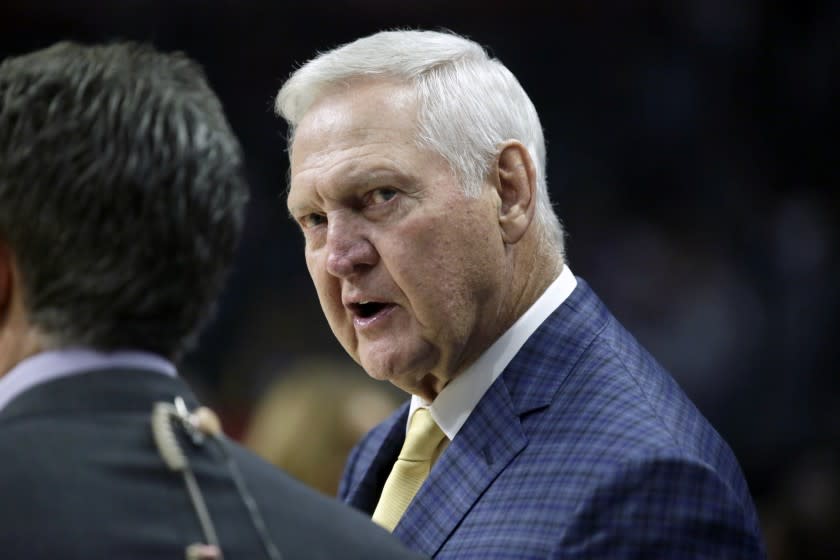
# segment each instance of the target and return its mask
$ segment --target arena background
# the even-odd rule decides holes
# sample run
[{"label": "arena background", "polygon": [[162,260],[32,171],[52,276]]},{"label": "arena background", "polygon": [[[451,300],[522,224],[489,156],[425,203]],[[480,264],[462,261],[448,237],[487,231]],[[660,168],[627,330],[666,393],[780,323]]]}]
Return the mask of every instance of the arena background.
[{"label": "arena background", "polygon": [[272,114],[272,97],[291,70],[317,52],[384,28],[448,28],[482,43],[516,74],[539,110],[548,143],[548,178],[556,208],[568,231],[568,254],[573,271],[588,280],[618,317],[671,372],[737,452],[759,506],[773,558],[837,557],[840,501],[840,396],[837,367],[840,314],[838,247],[838,93],[840,2],[732,0],[612,1],[464,1],[310,0],[305,2],[208,0],[122,1],[5,0],[0,5],[0,57],[17,54],[69,38],[85,42],[127,39],[147,41],[164,50],[182,50],[202,64],[244,146],[253,195],[244,242],[217,318],[182,371],[204,399],[220,411],[229,434],[240,437],[256,400],[286,370],[314,355],[346,359],[323,318],[303,262],[301,237],[285,212],[286,158],[283,122]]}]

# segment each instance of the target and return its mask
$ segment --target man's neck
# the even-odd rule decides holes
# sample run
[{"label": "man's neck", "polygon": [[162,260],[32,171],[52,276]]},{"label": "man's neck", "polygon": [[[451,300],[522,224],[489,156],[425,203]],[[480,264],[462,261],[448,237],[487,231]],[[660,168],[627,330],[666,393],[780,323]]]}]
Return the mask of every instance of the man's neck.
[{"label": "man's neck", "polygon": [[514,282],[513,287],[510,292],[512,296],[509,308],[513,311],[507,314],[507,319],[498,322],[498,332],[487,347],[480,353],[471,359],[462,363],[461,368],[444,378],[430,374],[417,386],[410,392],[428,402],[433,402],[439,393],[445,388],[448,383],[472,366],[475,361],[522,317],[537,301],[544,294],[548,288],[561,274],[565,265],[562,257],[551,256],[541,259],[539,263],[530,263],[529,267],[520,270],[533,272],[519,277],[519,282]]},{"label": "man's neck", "polygon": [[550,285],[560,276],[564,266],[564,259],[554,254],[547,254],[536,250],[525,255],[515,264],[514,279],[511,286],[509,307],[512,311],[509,315],[507,321],[500,325],[499,336],[510,328],[518,319],[524,315],[545,292]]},{"label": "man's neck", "polygon": [[34,327],[24,327],[20,325],[7,325],[4,329],[0,330],[0,377],[4,376],[21,362],[30,357],[43,351],[47,346],[44,342],[44,338]]}]

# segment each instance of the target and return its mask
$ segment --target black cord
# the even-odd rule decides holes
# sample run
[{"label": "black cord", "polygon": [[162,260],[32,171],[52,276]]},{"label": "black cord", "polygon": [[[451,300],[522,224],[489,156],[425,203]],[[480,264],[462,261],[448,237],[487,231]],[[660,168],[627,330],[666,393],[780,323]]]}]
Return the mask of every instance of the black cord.
[{"label": "black cord", "polygon": [[258,506],[252,495],[248,489],[240,470],[227,448],[227,444],[221,435],[211,435],[212,440],[216,442],[223,455],[224,455],[227,466],[238,492],[247,509],[253,525],[259,536],[267,556],[271,560],[282,560],[282,555],[276,547],[271,539],[264,521]]},{"label": "black cord", "polygon": [[228,443],[222,434],[217,418],[207,409],[199,409],[199,412],[209,413],[213,418],[209,425],[202,423],[208,416],[188,412],[182,398],[177,397],[174,404],[162,402],[155,403],[151,420],[153,435],[160,454],[164,461],[171,470],[182,473],[186,486],[208,544],[215,546],[218,550],[218,559],[222,560],[222,554],[215,529],[200,488],[190,467],[188,458],[182,450],[171,421],[173,417],[196,445],[203,445],[206,437],[214,441],[223,456],[226,466],[269,560],[282,560],[282,555],[273,543],[257,504],[249,490],[238,466],[227,448]]},{"label": "black cord", "polygon": [[218,560],[224,560],[214,525],[201,490],[197,482],[186,455],[182,450],[172,424],[172,418],[178,419],[180,424],[181,416],[178,409],[169,403],[157,402],[153,409],[151,422],[154,439],[160,454],[170,470],[181,473],[206,541],[208,545],[214,546],[219,550]]}]

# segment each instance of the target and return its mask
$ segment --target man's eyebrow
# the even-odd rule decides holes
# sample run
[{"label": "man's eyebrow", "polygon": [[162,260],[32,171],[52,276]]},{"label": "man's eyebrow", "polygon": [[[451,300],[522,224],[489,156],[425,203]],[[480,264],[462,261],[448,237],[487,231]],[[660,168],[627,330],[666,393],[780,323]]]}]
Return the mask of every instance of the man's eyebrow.
[{"label": "man's eyebrow", "polygon": [[296,214],[298,214],[308,208],[307,205],[297,204],[298,205],[288,206],[287,204],[287,212],[289,216],[294,219]]},{"label": "man's eyebrow", "polygon": [[351,187],[362,187],[383,179],[403,179],[408,176],[402,172],[390,167],[378,166],[368,168],[354,169],[345,174],[343,178],[347,185]]},{"label": "man's eyebrow", "polygon": [[[341,193],[346,195],[351,194],[353,190],[363,188],[384,180],[399,182],[408,182],[413,178],[409,175],[391,167],[377,165],[370,168],[357,168],[349,171],[342,175],[341,185],[340,189]],[[294,215],[303,211],[309,211],[312,205],[307,203],[295,204],[289,204],[288,202],[291,191],[291,183],[287,191],[287,210],[290,216],[294,219]]]}]

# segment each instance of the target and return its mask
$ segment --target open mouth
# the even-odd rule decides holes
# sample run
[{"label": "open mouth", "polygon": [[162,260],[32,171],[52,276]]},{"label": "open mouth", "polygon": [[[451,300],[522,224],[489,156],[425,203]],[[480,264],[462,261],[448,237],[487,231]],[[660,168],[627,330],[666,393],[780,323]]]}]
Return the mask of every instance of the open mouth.
[{"label": "open mouth", "polygon": [[367,301],[369,302],[362,302],[351,304],[350,306],[355,316],[365,319],[371,318],[380,312],[390,304],[379,302]]}]

